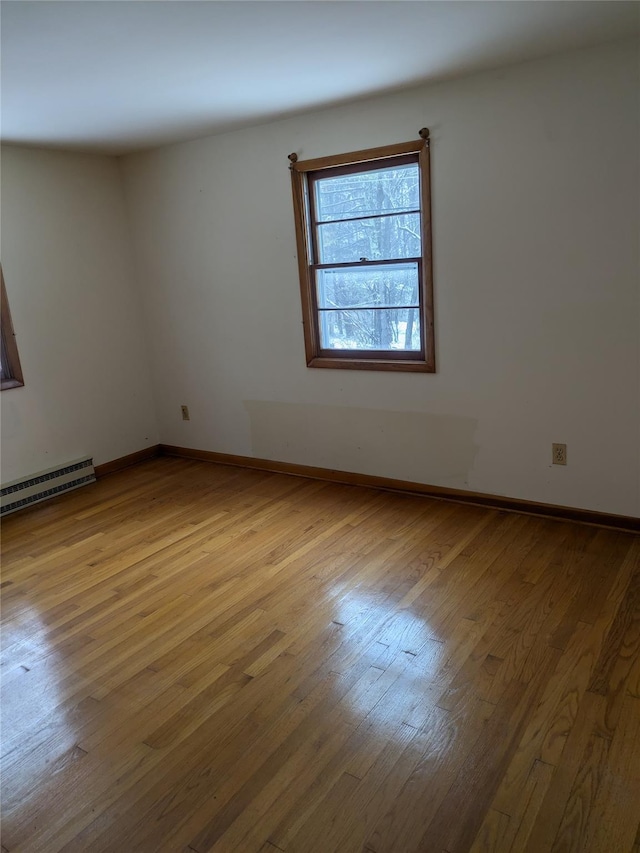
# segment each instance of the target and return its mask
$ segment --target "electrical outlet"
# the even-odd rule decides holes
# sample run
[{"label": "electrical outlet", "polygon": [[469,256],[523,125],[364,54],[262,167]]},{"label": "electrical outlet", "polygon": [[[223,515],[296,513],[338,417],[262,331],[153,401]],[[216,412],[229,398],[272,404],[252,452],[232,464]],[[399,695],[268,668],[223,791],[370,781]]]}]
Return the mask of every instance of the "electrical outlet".
[{"label": "electrical outlet", "polygon": [[182,414],[182,418],[185,422],[190,420],[190,416],[188,406],[182,404],[181,409]]},{"label": "electrical outlet", "polygon": [[563,443],[552,443],[552,464],[557,465],[567,465],[567,445]]}]

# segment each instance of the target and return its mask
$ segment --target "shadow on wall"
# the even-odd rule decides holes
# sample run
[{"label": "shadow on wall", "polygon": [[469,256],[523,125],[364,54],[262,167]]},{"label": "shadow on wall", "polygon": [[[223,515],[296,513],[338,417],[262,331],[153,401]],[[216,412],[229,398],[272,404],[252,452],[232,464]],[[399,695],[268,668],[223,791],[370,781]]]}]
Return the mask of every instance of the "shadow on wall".
[{"label": "shadow on wall", "polygon": [[301,404],[251,400],[243,402],[250,419],[252,450],[254,457],[430,484],[466,487],[478,448],[472,440],[479,421],[471,418],[419,412],[404,412],[310,404]]}]

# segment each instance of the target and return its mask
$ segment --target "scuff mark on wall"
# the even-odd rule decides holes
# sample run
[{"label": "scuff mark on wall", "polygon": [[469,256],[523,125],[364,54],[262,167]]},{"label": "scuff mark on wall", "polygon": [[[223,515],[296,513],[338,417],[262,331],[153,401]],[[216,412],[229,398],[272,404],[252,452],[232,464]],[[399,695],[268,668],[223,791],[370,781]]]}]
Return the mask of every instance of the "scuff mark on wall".
[{"label": "scuff mark on wall", "polygon": [[252,451],[255,457],[426,483],[463,487],[467,485],[469,473],[473,466],[478,447],[473,440],[478,421],[467,417],[409,411],[394,411],[326,405],[289,403],[274,401],[245,400],[244,405],[250,420]]}]

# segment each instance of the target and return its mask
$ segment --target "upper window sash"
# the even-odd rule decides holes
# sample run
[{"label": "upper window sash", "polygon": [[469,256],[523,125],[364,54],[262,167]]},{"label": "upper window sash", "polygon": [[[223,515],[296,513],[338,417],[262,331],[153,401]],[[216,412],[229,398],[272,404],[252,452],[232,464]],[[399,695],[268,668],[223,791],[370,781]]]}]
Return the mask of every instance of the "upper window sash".
[{"label": "upper window sash", "polygon": [[[307,180],[309,225],[311,240],[311,265],[340,264],[365,260],[370,262],[421,257],[420,213],[420,173],[417,153],[382,162],[366,163],[357,168],[345,167],[309,173]],[[399,230],[403,239],[398,243]]]}]

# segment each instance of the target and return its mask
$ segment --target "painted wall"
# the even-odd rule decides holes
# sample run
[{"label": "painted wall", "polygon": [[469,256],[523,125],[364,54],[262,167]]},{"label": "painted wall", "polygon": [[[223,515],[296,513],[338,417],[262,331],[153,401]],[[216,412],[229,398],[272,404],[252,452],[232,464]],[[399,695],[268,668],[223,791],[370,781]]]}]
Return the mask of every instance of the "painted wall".
[{"label": "painted wall", "polygon": [[2,428],[2,483],[87,455],[92,455],[96,465],[159,442],[146,351],[141,335],[140,305],[133,282],[133,268],[119,166],[113,158],[62,153],[8,146],[2,148],[1,258],[26,386],[1,392]]},{"label": "painted wall", "polygon": [[[623,514],[640,515],[639,207],[638,44],[622,42],[382,97],[125,158],[123,172],[149,340],[161,438],[164,443],[329,467]],[[425,124],[431,129],[432,150],[436,321],[438,372],[434,375],[308,369],[305,365],[287,154],[295,150],[302,159],[412,139]],[[551,442],[568,444],[568,467],[551,467]],[[190,405],[191,422],[180,421],[182,403]]]}]

